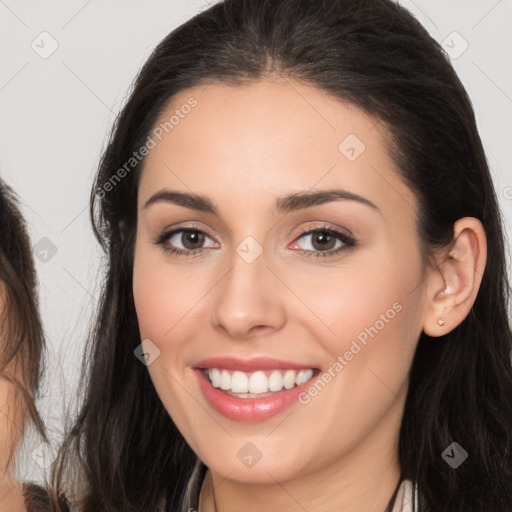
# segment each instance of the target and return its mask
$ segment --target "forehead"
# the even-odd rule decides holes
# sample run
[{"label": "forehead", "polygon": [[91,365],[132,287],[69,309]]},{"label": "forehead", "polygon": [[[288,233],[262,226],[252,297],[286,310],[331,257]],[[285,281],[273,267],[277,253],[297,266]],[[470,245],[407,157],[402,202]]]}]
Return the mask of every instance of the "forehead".
[{"label": "forehead", "polygon": [[217,82],[190,88],[177,94],[155,124],[155,128],[160,130],[160,138],[145,160],[139,188],[139,204],[159,188],[171,188],[224,199],[229,192],[232,205],[236,206],[238,200],[247,205],[252,202],[263,207],[276,197],[290,192],[339,187],[367,197],[384,210],[390,208],[411,214],[415,209],[414,193],[403,183],[389,153],[389,137],[384,125],[354,106],[337,99],[314,87],[291,80],[262,80],[238,86]]}]

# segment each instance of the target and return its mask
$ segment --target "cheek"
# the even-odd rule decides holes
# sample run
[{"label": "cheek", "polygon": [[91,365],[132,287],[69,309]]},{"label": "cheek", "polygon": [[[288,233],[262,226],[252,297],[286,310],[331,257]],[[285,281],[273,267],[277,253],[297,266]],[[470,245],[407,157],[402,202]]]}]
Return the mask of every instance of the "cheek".
[{"label": "cheek", "polygon": [[133,292],[137,316],[142,337],[158,340],[162,338],[190,308],[192,304],[199,299],[200,287],[197,279],[191,279],[183,275],[179,265],[170,265],[166,264],[164,253],[152,247],[146,247],[146,242],[136,243],[133,276]]},{"label": "cheek", "polygon": [[198,333],[198,326],[204,325],[207,315],[204,298],[217,279],[204,270],[191,271],[188,266],[169,262],[165,253],[154,247],[136,243],[133,276],[133,293],[141,340],[149,339],[158,347],[161,356],[155,365],[148,367],[153,374],[159,366],[182,368],[187,357],[189,343]]},{"label": "cheek", "polygon": [[419,260],[412,255],[409,259],[398,259],[390,254],[379,259],[365,258],[355,259],[335,272],[329,269],[329,274],[324,277],[317,274],[317,279],[309,281],[302,280],[296,289],[296,294],[304,298],[314,314],[304,315],[310,330],[314,328],[331,354],[343,352],[350,349],[351,340],[358,339],[363,343],[377,331],[391,333],[403,323],[408,323],[416,318],[415,306],[418,299],[412,291],[421,278]]},{"label": "cheek", "polygon": [[[323,287],[315,287],[312,282],[300,289],[299,293],[310,300],[316,315],[307,315],[303,321],[307,331],[316,333],[316,340],[331,357],[324,370],[325,384],[309,390],[301,399],[307,410],[310,405],[323,414],[326,429],[321,433],[331,439],[334,445],[345,448],[367,435],[386,416],[398,397],[405,399],[404,391],[418,338],[421,332],[421,300],[422,288],[415,285],[421,281],[421,268],[419,260],[412,255],[408,261],[395,259],[389,256],[371,264],[367,261],[352,265],[345,273],[341,268],[338,277],[322,279]],[[315,415],[304,415],[304,428],[319,429]],[[327,458],[331,456],[330,446],[319,447]]]},{"label": "cheek", "polygon": [[[331,359],[326,368],[328,381],[333,383],[327,385],[343,402],[348,409],[353,411],[361,423],[372,424],[400,391],[406,381],[418,339],[421,333],[422,287],[417,285],[422,280],[420,255],[410,249],[404,258],[404,252],[390,249],[387,254],[368,254],[352,261],[336,273],[331,272],[330,277],[313,282],[303,282],[298,294],[308,298],[316,315],[305,315],[306,330],[316,333],[316,340],[329,355]],[[369,410],[364,404],[378,404],[382,409],[378,414],[376,405]],[[328,407],[328,397],[324,393],[319,402],[325,401],[324,407]]]}]

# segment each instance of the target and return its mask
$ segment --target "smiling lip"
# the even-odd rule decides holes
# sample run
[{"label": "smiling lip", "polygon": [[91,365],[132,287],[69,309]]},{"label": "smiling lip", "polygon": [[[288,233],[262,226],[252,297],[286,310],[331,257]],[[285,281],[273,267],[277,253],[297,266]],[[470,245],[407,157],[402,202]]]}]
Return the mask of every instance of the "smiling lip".
[{"label": "smiling lip", "polygon": [[305,369],[314,368],[314,366],[294,363],[287,361],[261,357],[246,360],[230,357],[219,357],[215,358],[210,358],[200,361],[193,366],[200,369],[213,368],[221,368],[229,370],[237,370],[247,372],[254,372],[260,370],[287,369]]},{"label": "smiling lip", "polygon": [[245,422],[253,422],[268,419],[280,413],[298,401],[298,396],[315,382],[322,374],[321,370],[309,380],[301,385],[288,389],[283,388],[282,390],[260,398],[241,398],[229,395],[212,386],[211,382],[204,374],[204,368],[219,368],[249,372],[254,372],[260,370],[285,369],[310,369],[315,367],[311,365],[305,365],[265,358],[257,358],[249,360],[242,360],[234,358],[210,358],[197,363],[194,370],[200,388],[206,400],[216,411],[229,419]]}]

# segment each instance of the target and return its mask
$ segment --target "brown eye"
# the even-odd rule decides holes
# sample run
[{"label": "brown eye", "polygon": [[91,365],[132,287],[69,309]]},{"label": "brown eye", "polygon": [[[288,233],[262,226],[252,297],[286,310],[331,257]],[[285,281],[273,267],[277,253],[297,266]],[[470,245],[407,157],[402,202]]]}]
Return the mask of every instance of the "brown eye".
[{"label": "brown eye", "polygon": [[336,238],[327,232],[325,231],[318,231],[313,234],[311,239],[313,248],[320,251],[325,250],[329,250],[334,248],[336,243]]},{"label": "brown eye", "polygon": [[200,248],[204,242],[205,238],[205,234],[201,232],[197,231],[182,231],[181,240],[182,245],[186,249],[192,250]]},{"label": "brown eye", "polygon": [[318,258],[332,256],[347,250],[354,248],[357,244],[355,239],[350,236],[332,229],[314,229],[303,233],[297,238],[293,244],[293,248],[305,256]]},{"label": "brown eye", "polygon": [[182,228],[163,233],[153,242],[157,245],[161,245],[166,252],[177,255],[198,255],[202,253],[204,249],[218,247],[217,243],[203,231],[199,229],[186,228]]}]

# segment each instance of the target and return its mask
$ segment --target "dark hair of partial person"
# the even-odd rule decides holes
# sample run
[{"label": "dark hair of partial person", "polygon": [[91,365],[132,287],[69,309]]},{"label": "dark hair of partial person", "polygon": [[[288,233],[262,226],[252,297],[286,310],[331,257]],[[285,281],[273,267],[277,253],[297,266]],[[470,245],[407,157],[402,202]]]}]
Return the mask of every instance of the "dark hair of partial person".
[{"label": "dark hair of partial person", "polygon": [[[23,219],[16,193],[0,178],[0,280],[3,289],[1,314],[0,367],[0,375],[11,383],[15,390],[15,408],[26,411],[25,419],[29,420],[42,440],[47,441],[44,424],[36,407],[36,400],[42,375],[45,342],[44,333],[40,317],[37,292],[37,281],[31,247],[26,225]],[[29,502],[36,486],[28,485],[25,490]],[[9,454],[9,465],[14,462],[15,450]],[[7,428],[18,428],[13,424],[7,421]]]},{"label": "dark hair of partial person", "polygon": [[[356,107],[379,121],[389,135],[389,153],[404,181],[419,199],[417,227],[425,268],[435,268],[435,251],[451,249],[454,222],[463,217],[475,217],[483,223],[488,243],[487,264],[475,303],[461,324],[441,338],[420,337],[410,373],[410,382],[399,438],[400,477],[419,483],[419,511],[512,511],[512,372],[510,360],[512,337],[507,311],[510,295],[506,272],[503,223],[470,99],[441,47],[405,8],[390,0],[226,0],[204,10],[171,32],[154,50],[133,84],[127,103],[119,114],[102,157],[91,194],[91,214],[95,234],[106,255],[106,280],[85,357],[83,405],[61,451],[54,481],[58,493],[67,493],[80,511],[178,511],[197,506],[197,492],[206,468],[192,451],[162,405],[146,369],[133,354],[141,342],[132,292],[133,259],[137,218],[138,181],[144,160],[107,192],[104,186],[144,143],[161,115],[181,90],[213,82],[235,86],[269,78],[300,81]],[[455,440],[470,456],[455,470],[442,459],[441,453]]]}]

